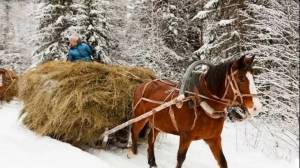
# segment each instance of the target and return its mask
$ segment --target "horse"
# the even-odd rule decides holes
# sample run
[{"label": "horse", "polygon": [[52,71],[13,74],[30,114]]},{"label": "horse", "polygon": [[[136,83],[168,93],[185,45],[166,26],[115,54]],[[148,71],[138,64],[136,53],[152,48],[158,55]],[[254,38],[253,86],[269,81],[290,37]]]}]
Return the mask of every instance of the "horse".
[{"label": "horse", "polygon": [[17,76],[15,72],[13,71],[2,68],[0,68],[0,102],[4,100],[10,100],[11,95],[7,95],[11,93],[8,93],[8,92],[10,88],[11,86],[12,88],[12,84],[17,78]]},{"label": "horse", "polygon": [[[208,145],[220,168],[227,168],[227,162],[222,150],[221,139],[221,134],[226,116],[230,114],[226,109],[229,107],[239,107],[244,112],[240,113],[231,114],[230,119],[240,121],[257,114],[261,107],[261,105],[258,99],[252,73],[252,64],[255,56],[249,57],[243,56],[238,59],[224,62],[217,65],[210,65],[205,74],[192,75],[192,91],[185,91],[184,94],[189,95],[182,102],[182,106],[173,105],[149,117],[134,123],[131,128],[131,138],[132,144],[128,154],[129,158],[138,152],[137,149],[139,134],[143,128],[147,125],[151,127],[148,137],[148,163],[150,168],[157,167],[154,151],[154,145],[157,135],[161,132],[180,136],[179,148],[177,154],[177,164],[176,168],[181,168],[186,156],[189,147],[192,141],[197,140],[204,140]],[[179,90],[173,82],[165,80],[153,80],[153,81],[139,85],[134,93],[133,110],[133,116],[137,117],[165,102],[181,96]],[[190,75],[191,71],[186,71],[186,74]]]}]

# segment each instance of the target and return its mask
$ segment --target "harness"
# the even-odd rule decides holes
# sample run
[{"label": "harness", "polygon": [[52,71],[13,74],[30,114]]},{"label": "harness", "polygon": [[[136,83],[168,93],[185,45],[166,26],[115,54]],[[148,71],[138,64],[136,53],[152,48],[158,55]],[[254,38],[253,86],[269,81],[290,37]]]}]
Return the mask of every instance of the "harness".
[{"label": "harness", "polygon": [[[225,91],[221,97],[219,97],[209,92],[209,89],[207,89],[207,85],[206,83],[203,75],[199,76],[199,81],[203,81],[202,82],[207,91],[209,95],[209,96],[198,95],[203,99],[200,99],[200,105],[206,113],[206,114],[212,118],[218,119],[219,118],[226,117],[228,112],[227,113],[226,109],[222,110],[216,110],[207,103],[207,101],[213,101],[217,103],[222,104],[226,107],[231,106],[239,105],[244,103],[244,97],[255,97],[259,95],[255,94],[242,94],[239,88],[236,80],[234,76],[239,72],[237,70],[232,72],[232,67],[229,72],[229,74],[227,73],[225,80]],[[228,94],[229,90],[230,87],[233,93],[233,99],[230,99],[226,98]],[[237,101],[240,100],[240,102]]]},{"label": "harness", "polygon": [[[256,97],[258,94],[242,94],[239,88],[236,80],[234,76],[239,72],[237,71],[232,71],[232,67],[228,73],[230,74],[226,73],[225,84],[225,91],[223,95],[219,97],[213,94],[208,90],[206,82],[203,75],[199,75],[198,79],[200,84],[206,88],[195,88],[194,91],[195,92],[185,91],[185,93],[192,95],[184,98],[181,102],[181,103],[189,101],[193,101],[194,105],[194,119],[193,124],[190,129],[193,130],[196,124],[198,117],[197,108],[197,104],[199,103],[204,112],[210,117],[215,119],[224,118],[226,117],[228,112],[224,109],[220,110],[216,110],[209,105],[208,101],[210,101],[221,104],[226,107],[231,106],[242,104],[244,103],[244,97]],[[142,93],[143,96],[145,91],[150,83],[159,81],[173,87],[172,89],[168,91],[169,93],[163,101],[159,101],[153,100],[143,97],[132,107],[134,111],[140,103],[144,101],[155,104],[164,104],[168,98],[174,99],[173,98],[175,91],[179,91],[179,89],[175,87],[173,83],[169,83],[169,82],[158,79],[145,83]],[[177,132],[179,131],[177,122],[174,113],[172,106],[170,106],[168,110],[170,117],[173,126]],[[156,130],[161,131],[160,129],[155,127],[155,115],[152,115],[152,122],[151,127]],[[231,89],[233,93],[233,99],[226,98],[229,92],[229,89]],[[200,94],[204,89],[207,93],[207,95]],[[240,100],[240,102],[237,101]]]}]

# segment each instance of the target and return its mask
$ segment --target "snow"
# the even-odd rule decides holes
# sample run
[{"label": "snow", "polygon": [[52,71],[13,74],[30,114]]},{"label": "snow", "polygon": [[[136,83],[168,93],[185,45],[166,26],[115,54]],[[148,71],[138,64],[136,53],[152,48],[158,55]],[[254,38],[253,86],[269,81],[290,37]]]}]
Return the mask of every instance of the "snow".
[{"label": "snow", "polygon": [[[37,168],[70,167],[74,168],[85,167],[94,168],[92,167],[111,168],[117,168],[121,167],[126,168],[134,168],[147,167],[146,145],[141,145],[139,148],[140,153],[132,159],[126,159],[127,150],[115,149],[107,151],[91,149],[89,152],[83,151],[66,143],[58,141],[49,137],[42,137],[37,135],[23,126],[17,118],[22,107],[21,103],[17,101],[10,102],[12,103],[0,105],[0,167],[7,168]],[[223,148],[229,167],[234,168],[242,167],[245,168],[266,168],[270,167],[275,168],[299,168],[298,159],[285,160],[269,155],[268,156],[258,150],[243,144],[246,139],[240,139],[242,133],[235,128],[243,128],[245,123],[234,124],[226,123],[222,136],[223,140]],[[155,150],[158,167],[168,168],[176,166],[176,156],[178,145],[178,137],[164,134],[157,140]],[[190,147],[185,161],[183,167],[195,168],[200,167],[207,168],[218,167],[207,145],[201,141],[194,141]]]},{"label": "snow", "polygon": [[[152,7],[153,3],[149,0],[93,0],[87,4],[81,0],[73,0],[70,6],[42,1],[11,1],[7,0],[0,4],[0,67],[13,68],[19,73],[43,61],[43,57],[55,57],[59,56],[65,59],[67,48],[64,44],[63,36],[76,32],[84,36],[86,31],[89,36],[88,42],[98,42],[96,50],[104,50],[105,58],[104,62],[112,62],[108,57],[112,58],[114,63],[133,66],[145,66],[154,70],[160,78],[179,80],[187,64],[186,58],[191,58],[189,52],[193,52],[195,48],[183,47],[182,51],[175,49],[181,45],[194,46],[190,41],[199,40],[190,37],[190,33],[196,33],[203,38],[203,45],[195,51],[195,55],[201,54],[200,58],[209,60],[215,63],[223,59],[233,57],[237,48],[242,44],[247,50],[245,54],[256,55],[256,69],[264,72],[254,77],[264,105],[261,120],[265,120],[265,125],[257,125],[259,129],[264,129],[264,133],[256,132],[247,127],[247,134],[254,138],[242,137],[245,133],[246,124],[226,124],[223,136],[225,153],[230,167],[298,167],[298,160],[294,159],[299,147],[299,125],[298,121],[299,111],[299,58],[298,54],[299,38],[298,26],[299,14],[299,1],[271,0],[265,3],[245,1],[246,8],[234,7],[235,1],[229,1],[224,4],[217,0],[206,0],[204,5],[188,5],[194,1],[173,1],[157,4],[157,12],[153,13]],[[50,138],[37,136],[23,126],[16,120],[21,107],[19,101],[0,106],[0,167],[28,167],[79,166],[126,167],[147,167],[146,145],[141,146],[141,154],[132,160],[126,159],[126,150],[101,151],[93,150],[88,153],[69,145]],[[163,136],[157,146],[157,159],[159,167],[175,167],[178,137],[169,136]],[[201,142],[194,142],[183,166],[188,167],[216,167],[216,163],[212,157],[206,145]],[[234,19],[245,18],[241,26],[247,31],[242,31],[233,24]],[[222,9],[233,11],[220,18],[215,13]],[[168,37],[174,37],[170,43],[173,47],[169,47],[165,41]],[[161,29],[154,25],[161,25],[165,22],[169,24]],[[49,86],[55,87],[55,81],[49,81]],[[63,32],[58,31],[58,28],[66,26]],[[150,24],[146,19],[153,19],[154,24]],[[204,30],[196,31],[201,24]],[[167,28],[173,33],[164,34]],[[195,10],[204,9],[196,14]],[[237,45],[236,39],[242,39]],[[182,11],[185,16],[179,16]],[[191,25],[189,19],[193,16]],[[146,20],[145,24],[139,21]],[[189,50],[186,55],[185,49]]]},{"label": "snow", "polygon": [[227,20],[222,20],[217,23],[219,26],[225,26],[230,25],[237,19],[225,19]]},{"label": "snow", "polygon": [[209,0],[204,6],[205,9],[216,7],[219,2],[219,0]]},{"label": "snow", "polygon": [[212,10],[207,10],[205,11],[199,11],[192,19],[192,21],[198,18],[198,19],[202,19],[201,20],[206,18],[211,11]]}]

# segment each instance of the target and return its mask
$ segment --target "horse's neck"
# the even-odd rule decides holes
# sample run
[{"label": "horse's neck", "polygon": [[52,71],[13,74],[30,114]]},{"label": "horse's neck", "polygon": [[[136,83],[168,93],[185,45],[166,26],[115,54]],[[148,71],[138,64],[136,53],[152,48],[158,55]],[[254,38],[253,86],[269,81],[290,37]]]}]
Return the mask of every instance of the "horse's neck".
[{"label": "horse's neck", "polygon": [[207,97],[212,98],[213,98],[213,94],[209,89],[207,85],[207,83],[205,79],[205,77],[203,74],[201,77],[200,75],[199,82],[200,80],[199,85],[199,93]]},{"label": "horse's neck", "polygon": [[[199,90],[199,94],[205,96],[209,98],[209,99],[203,99],[204,102],[205,100],[208,104],[209,105],[216,110],[220,111],[221,110],[222,110],[227,106],[221,103],[217,103],[216,101],[212,101],[214,100],[216,100],[220,101],[220,97],[217,97],[219,96],[213,94],[212,91],[210,91],[206,83],[205,78],[204,76],[200,76],[199,82],[200,80]],[[224,90],[223,88],[222,90]],[[211,99],[212,99],[214,99],[212,100]]]}]

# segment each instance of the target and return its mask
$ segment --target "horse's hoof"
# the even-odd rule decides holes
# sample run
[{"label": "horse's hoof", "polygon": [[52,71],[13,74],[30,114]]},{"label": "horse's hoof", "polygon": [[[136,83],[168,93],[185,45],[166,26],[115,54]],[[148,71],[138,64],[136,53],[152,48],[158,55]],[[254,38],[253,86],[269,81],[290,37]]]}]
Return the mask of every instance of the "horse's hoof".
[{"label": "horse's hoof", "polygon": [[129,149],[127,153],[127,158],[130,159],[134,157],[135,155],[131,149]]},{"label": "horse's hoof", "polygon": [[150,166],[150,168],[157,168],[157,166]]}]

